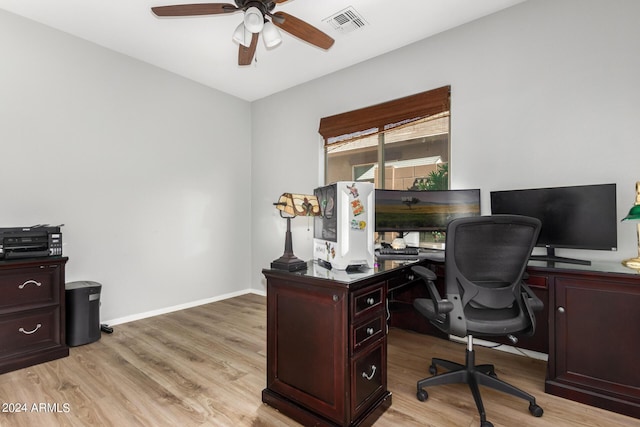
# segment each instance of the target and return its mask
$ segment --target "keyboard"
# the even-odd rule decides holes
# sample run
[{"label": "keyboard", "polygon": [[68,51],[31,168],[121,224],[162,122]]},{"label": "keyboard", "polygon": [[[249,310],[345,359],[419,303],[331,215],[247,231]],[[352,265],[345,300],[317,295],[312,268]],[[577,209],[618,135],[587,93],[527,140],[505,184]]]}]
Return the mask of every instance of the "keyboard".
[{"label": "keyboard", "polygon": [[417,248],[410,248],[396,249],[389,247],[384,247],[379,249],[379,254],[382,255],[418,255],[419,253],[419,249]]}]

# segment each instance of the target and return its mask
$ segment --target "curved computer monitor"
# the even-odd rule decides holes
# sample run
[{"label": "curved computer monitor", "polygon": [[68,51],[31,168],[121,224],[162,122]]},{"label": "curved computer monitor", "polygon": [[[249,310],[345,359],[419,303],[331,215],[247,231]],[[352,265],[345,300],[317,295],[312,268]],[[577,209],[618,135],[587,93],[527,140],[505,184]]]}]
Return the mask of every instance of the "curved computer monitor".
[{"label": "curved computer monitor", "polygon": [[449,222],[453,219],[461,217],[480,216],[480,189],[422,191],[416,190],[391,190],[375,189],[375,232],[394,232],[402,234],[409,232],[445,231]]},{"label": "curved computer monitor", "polygon": [[547,255],[530,257],[539,260],[589,264],[589,261],[555,256],[555,248],[561,248],[616,251],[617,247],[617,233],[616,184],[600,184],[598,185],[589,185],[526,189],[490,192],[492,214],[516,214],[534,217],[541,220],[542,226],[537,246],[547,248]]}]

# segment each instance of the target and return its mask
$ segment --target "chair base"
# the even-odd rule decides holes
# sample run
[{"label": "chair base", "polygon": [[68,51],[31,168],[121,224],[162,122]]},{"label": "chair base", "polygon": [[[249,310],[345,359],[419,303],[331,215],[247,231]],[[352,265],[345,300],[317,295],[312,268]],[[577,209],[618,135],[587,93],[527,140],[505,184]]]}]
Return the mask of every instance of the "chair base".
[{"label": "chair base", "polygon": [[[492,427],[491,423],[486,420],[486,415],[479,388],[482,385],[525,400],[529,401],[529,412],[536,417],[542,416],[543,412],[542,408],[536,404],[535,397],[497,378],[493,364],[475,365],[475,353],[472,347],[472,337],[468,336],[465,365],[438,358],[433,358],[430,368],[431,377],[425,378],[417,382],[417,398],[422,401],[428,399],[428,393],[422,388],[437,385],[465,383],[469,386],[481,419],[481,427]],[[437,365],[446,368],[448,372],[437,374]]]}]

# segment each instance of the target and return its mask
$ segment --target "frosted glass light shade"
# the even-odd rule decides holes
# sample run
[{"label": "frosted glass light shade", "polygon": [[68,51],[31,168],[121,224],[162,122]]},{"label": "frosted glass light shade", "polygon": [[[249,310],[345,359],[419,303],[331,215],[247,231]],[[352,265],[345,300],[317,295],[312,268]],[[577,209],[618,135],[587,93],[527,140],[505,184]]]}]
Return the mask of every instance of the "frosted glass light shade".
[{"label": "frosted glass light shade", "polygon": [[282,38],[278,29],[272,22],[268,21],[264,23],[264,26],[262,32],[263,39],[266,47],[270,48],[274,47],[278,45],[282,42]]},{"label": "frosted glass light shade", "polygon": [[233,36],[233,40],[238,43],[246,47],[250,46],[252,39],[252,33],[247,30],[244,23],[240,23],[234,32]]},{"label": "frosted glass light shade", "polygon": [[245,11],[244,21],[244,25],[246,29],[252,33],[258,33],[263,30],[264,22],[264,18],[262,14],[258,8],[254,7],[250,7]]}]

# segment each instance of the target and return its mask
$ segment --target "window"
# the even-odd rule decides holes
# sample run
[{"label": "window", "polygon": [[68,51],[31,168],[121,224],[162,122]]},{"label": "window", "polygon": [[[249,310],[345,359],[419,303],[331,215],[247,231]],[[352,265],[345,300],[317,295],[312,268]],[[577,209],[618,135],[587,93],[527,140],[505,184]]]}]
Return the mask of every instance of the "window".
[{"label": "window", "polygon": [[[449,139],[450,117],[450,85],[384,103],[321,119],[319,131],[325,142],[325,184],[340,181],[366,181],[374,183],[375,188],[401,190],[407,189],[430,190],[449,189],[449,162],[450,144]],[[422,232],[414,236],[421,243],[438,243],[445,237],[441,232]],[[378,235],[382,240],[390,236]],[[390,239],[396,237],[394,233],[386,233],[391,235]]]},{"label": "window", "polygon": [[376,188],[389,189],[407,189],[411,188],[427,190],[448,188],[450,86],[430,91],[322,119],[319,131],[325,140],[325,183],[348,180],[373,182]]}]

